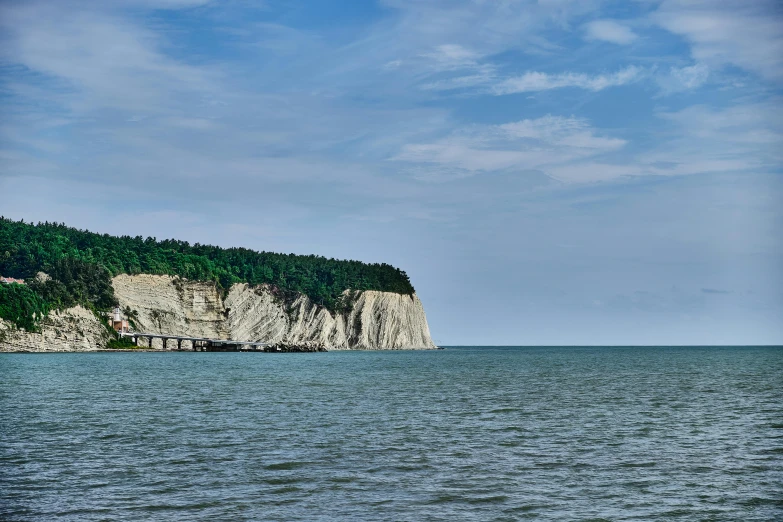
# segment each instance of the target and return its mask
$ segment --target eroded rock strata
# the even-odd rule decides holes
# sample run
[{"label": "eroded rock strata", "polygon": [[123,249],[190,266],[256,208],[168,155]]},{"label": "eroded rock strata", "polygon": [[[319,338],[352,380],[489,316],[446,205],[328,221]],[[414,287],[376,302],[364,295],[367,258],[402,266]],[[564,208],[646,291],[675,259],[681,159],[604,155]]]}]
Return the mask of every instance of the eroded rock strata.
[{"label": "eroded rock strata", "polygon": [[[356,349],[431,349],[436,347],[431,338],[422,303],[415,294],[411,296],[379,291],[366,291],[355,294],[350,312],[335,313],[315,304],[305,295],[281,296],[267,285],[252,287],[246,284],[235,284],[223,295],[214,283],[190,281],[174,277],[143,275],[117,275],[112,283],[121,308],[133,310],[132,318],[136,331],[186,336],[263,342],[282,345],[311,345],[333,350]],[[72,351],[101,349],[107,340],[105,330],[94,315],[79,307],[50,315],[42,326],[41,334],[33,334],[17,330],[7,323],[0,322],[0,351]],[[162,340],[153,340],[153,347],[162,348]]]},{"label": "eroded rock strata", "polygon": [[32,333],[18,329],[12,324],[0,319],[0,352],[52,352],[93,351],[104,348],[110,337],[107,330],[93,313],[79,306],[67,310],[52,312],[42,321],[40,333]]}]

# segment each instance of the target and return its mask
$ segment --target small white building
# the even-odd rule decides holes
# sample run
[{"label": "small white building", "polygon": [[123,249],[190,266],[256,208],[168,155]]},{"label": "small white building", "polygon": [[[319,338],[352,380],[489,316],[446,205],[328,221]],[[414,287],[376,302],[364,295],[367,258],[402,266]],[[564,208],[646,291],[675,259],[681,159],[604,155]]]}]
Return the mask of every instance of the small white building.
[{"label": "small white building", "polygon": [[115,307],[110,321],[111,326],[118,332],[124,333],[129,331],[129,325],[128,321],[122,318],[121,311],[119,307]]}]

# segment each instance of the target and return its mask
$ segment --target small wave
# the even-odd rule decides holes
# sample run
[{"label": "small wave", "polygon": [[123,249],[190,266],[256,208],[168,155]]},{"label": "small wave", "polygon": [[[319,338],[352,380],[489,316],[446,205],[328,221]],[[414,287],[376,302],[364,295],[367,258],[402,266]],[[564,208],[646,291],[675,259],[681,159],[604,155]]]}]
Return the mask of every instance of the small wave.
[{"label": "small wave", "polygon": [[422,471],[428,469],[432,469],[432,466],[426,465],[422,465],[418,466],[414,465],[399,465],[393,467],[394,471],[409,472]]},{"label": "small wave", "polygon": [[527,432],[528,430],[524,428],[517,426],[507,426],[493,431],[504,432]]},{"label": "small wave", "polygon": [[631,468],[644,468],[653,467],[657,465],[657,463],[655,462],[631,462],[629,463],[622,463],[621,462],[620,467]]},{"label": "small wave", "polygon": [[355,477],[332,477],[328,479],[330,482],[339,483],[350,483],[357,482],[359,479]]},{"label": "small wave", "polygon": [[752,507],[768,505],[779,505],[783,506],[783,500],[770,498],[752,497],[752,498],[739,502],[739,504],[748,507]]},{"label": "small wave", "polygon": [[125,509],[137,511],[174,511],[197,510],[218,506],[222,503],[216,500],[215,501],[201,502],[190,504],[157,504],[149,505],[131,506]]},{"label": "small wave", "polygon": [[527,505],[515,506],[504,509],[504,513],[527,513],[539,509],[544,509],[552,507],[548,505],[538,504],[525,504]]},{"label": "small wave", "polygon": [[274,477],[263,479],[263,482],[270,485],[281,485],[297,483],[297,482],[301,482],[305,479],[301,477],[291,476],[284,477]]},{"label": "small wave", "polygon": [[301,468],[306,466],[310,464],[309,462],[293,461],[284,462],[276,463],[265,466],[265,469],[272,471],[288,470],[292,470]]},{"label": "small wave", "polygon": [[467,502],[471,504],[499,503],[506,502],[509,497],[505,495],[496,495],[492,496],[473,498],[468,498]]},{"label": "small wave", "polygon": [[449,503],[463,500],[462,497],[456,495],[446,494],[442,494],[436,496],[436,497],[425,502],[427,504],[438,504]]},{"label": "small wave", "polygon": [[540,468],[551,469],[555,468],[568,466],[569,464],[565,462],[553,461],[555,462],[539,462],[534,464],[535,468]]},{"label": "small wave", "polygon": [[285,486],[287,487],[283,487],[275,489],[270,492],[273,494],[280,494],[295,493],[301,491],[301,488],[294,486]]}]

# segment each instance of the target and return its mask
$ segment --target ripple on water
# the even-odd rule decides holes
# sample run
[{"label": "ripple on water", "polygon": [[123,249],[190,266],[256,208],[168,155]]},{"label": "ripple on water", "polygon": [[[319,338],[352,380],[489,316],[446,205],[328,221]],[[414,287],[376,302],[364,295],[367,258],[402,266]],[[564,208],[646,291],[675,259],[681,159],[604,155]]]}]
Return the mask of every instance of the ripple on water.
[{"label": "ripple on water", "polygon": [[294,461],[287,462],[283,462],[275,463],[264,466],[265,470],[276,471],[294,470],[308,466],[310,463],[306,462]]},{"label": "ripple on water", "polygon": [[235,353],[129,354],[0,354],[0,397],[2,401],[0,461],[0,520],[364,520],[643,520],[664,521],[731,520],[776,520],[783,508],[779,493],[783,468],[783,386],[783,349],[777,348],[465,348],[428,352],[336,352],[287,357]]}]

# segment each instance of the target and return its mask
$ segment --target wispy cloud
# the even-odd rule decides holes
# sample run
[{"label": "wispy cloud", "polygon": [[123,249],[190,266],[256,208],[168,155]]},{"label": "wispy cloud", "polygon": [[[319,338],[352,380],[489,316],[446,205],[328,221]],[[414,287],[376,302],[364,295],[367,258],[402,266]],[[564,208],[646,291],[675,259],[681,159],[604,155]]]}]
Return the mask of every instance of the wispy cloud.
[{"label": "wispy cloud", "polygon": [[773,170],[783,162],[778,146],[783,143],[783,116],[773,103],[760,105],[742,105],[720,110],[704,106],[691,107],[680,111],[658,113],[659,121],[674,124],[670,138],[640,152],[629,154],[626,150],[627,140],[606,135],[581,118],[552,116],[494,125],[475,125],[463,127],[440,139],[429,142],[405,144],[392,159],[409,165],[408,170],[419,180],[443,182],[484,173],[506,171],[537,171],[563,183],[589,183],[641,176],[685,176],[697,174],[737,172],[763,172]]},{"label": "wispy cloud", "polygon": [[393,32],[399,37],[395,45],[404,47],[410,45],[418,49],[428,49],[443,44],[458,44],[482,55],[488,55],[516,47],[553,47],[544,34],[550,29],[567,27],[571,21],[596,9],[602,0],[521,0],[513,2],[454,2],[438,0],[425,2],[418,0],[382,0],[382,4],[392,9],[397,16]]},{"label": "wispy cloud", "polygon": [[551,115],[536,119],[529,119],[497,125],[476,125],[460,129],[441,139],[430,143],[408,144],[392,160],[414,164],[425,164],[433,168],[430,174],[427,169],[418,168],[414,171],[419,179],[441,181],[446,179],[464,177],[478,173],[512,169],[520,171],[540,169],[547,166],[576,160],[619,149],[626,144],[622,139],[599,136],[586,120],[571,117],[567,118]]},{"label": "wispy cloud", "polygon": [[667,139],[659,138],[653,145],[633,155],[612,156],[603,161],[588,160],[549,165],[546,169],[547,174],[560,181],[574,183],[614,180],[627,177],[644,176],[664,176],[669,177],[736,172],[752,173],[771,172],[783,165],[783,154],[780,146],[783,142],[783,112],[775,101],[762,104],[743,104],[721,109],[703,105],[694,106],[678,111],[658,113],[658,126],[663,124],[667,131]]},{"label": "wispy cloud", "polygon": [[783,151],[775,147],[783,142],[783,105],[778,97],[767,102],[740,104],[722,108],[717,108],[702,104],[690,106],[678,111],[659,113],[659,117],[674,123],[692,140],[699,140],[702,146],[709,145],[706,152],[713,154],[721,154],[752,155],[759,159],[765,158],[783,160]]},{"label": "wispy cloud", "polygon": [[604,41],[620,45],[627,45],[633,43],[638,37],[628,26],[613,20],[596,20],[585,24],[585,35],[586,39]]},{"label": "wispy cloud", "polygon": [[690,44],[693,58],[710,66],[719,67],[729,64],[755,73],[769,80],[783,81],[783,25],[780,19],[779,4],[773,0],[744,1],[732,0],[721,2],[706,0],[665,0],[652,16],[652,20],[668,30],[685,38]]},{"label": "wispy cloud", "polygon": [[477,60],[481,55],[460,45],[456,44],[444,44],[436,47],[433,51],[425,53],[422,56],[431,60],[436,70],[451,70],[469,68],[477,67]]},{"label": "wispy cloud", "polygon": [[599,91],[611,87],[626,85],[642,78],[643,69],[636,66],[629,66],[614,73],[594,75],[570,72],[566,73],[549,74],[540,72],[529,72],[517,77],[507,78],[491,88],[495,95],[504,95],[518,93],[541,91],[571,87],[584,89],[592,91]]},{"label": "wispy cloud", "polygon": [[548,73],[532,71],[516,76],[503,78],[498,75],[494,66],[490,64],[480,64],[474,63],[470,68],[470,74],[451,76],[422,84],[420,88],[425,90],[444,91],[463,89],[469,89],[473,95],[489,95],[500,96],[519,93],[536,92],[567,88],[576,88],[596,92],[612,87],[617,87],[633,83],[642,79],[645,75],[645,70],[636,66],[630,66],[609,74],[592,74],[570,72],[556,73]]},{"label": "wispy cloud", "polygon": [[82,96],[70,96],[71,110],[110,108],[165,112],[186,94],[198,96],[217,87],[213,74],[204,69],[169,58],[157,48],[161,43],[158,35],[110,13],[37,3],[24,4],[6,4],[0,7],[0,24],[5,36],[3,50],[0,55],[5,63],[23,63],[28,70],[42,75],[34,80],[38,82],[58,82],[62,91]]},{"label": "wispy cloud", "polygon": [[[477,53],[458,45],[452,44],[438,46],[435,50],[421,55],[428,61],[428,70],[427,77],[432,78],[434,74],[438,79],[427,81],[419,87],[424,90],[441,91],[455,90],[481,86],[493,81],[496,75],[495,67],[491,64],[480,62],[481,56]],[[457,74],[444,77],[442,73],[454,73]]]},{"label": "wispy cloud", "polygon": [[708,79],[710,72],[709,67],[701,62],[690,66],[680,67],[670,67],[666,72],[660,72],[657,76],[657,80],[663,94],[670,94],[678,92],[696,89],[702,86]]}]

